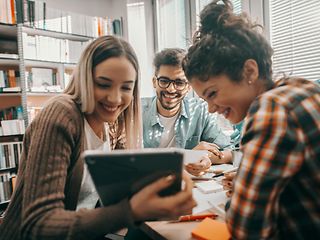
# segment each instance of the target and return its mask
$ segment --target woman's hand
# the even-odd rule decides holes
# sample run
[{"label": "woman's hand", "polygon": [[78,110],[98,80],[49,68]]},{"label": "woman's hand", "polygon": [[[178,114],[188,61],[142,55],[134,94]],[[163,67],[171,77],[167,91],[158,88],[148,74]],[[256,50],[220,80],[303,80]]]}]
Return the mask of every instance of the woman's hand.
[{"label": "woman's hand", "polygon": [[230,172],[232,173],[228,173],[224,174],[224,179],[222,179],[222,183],[224,191],[225,190],[227,190],[226,195],[228,196],[226,197],[231,197],[233,192],[233,182],[236,175],[236,172]]},{"label": "woman's hand", "polygon": [[182,215],[192,214],[192,209],[196,206],[196,202],[194,200],[192,196],[192,191],[193,185],[191,180],[188,176],[184,175],[183,178],[185,184],[183,189],[179,192],[174,195],[167,196],[163,197],[159,196],[158,193],[172,184],[174,180],[174,177],[170,175],[170,176],[160,179],[152,183],[145,187],[133,196],[130,201],[131,208],[133,213],[133,217],[135,221],[144,221],[152,219],[175,219]]},{"label": "woman's hand", "polygon": [[200,176],[204,174],[209,168],[210,170],[211,165],[211,161],[208,156],[203,156],[199,161],[192,163],[190,163],[185,166],[186,171],[195,176]]}]

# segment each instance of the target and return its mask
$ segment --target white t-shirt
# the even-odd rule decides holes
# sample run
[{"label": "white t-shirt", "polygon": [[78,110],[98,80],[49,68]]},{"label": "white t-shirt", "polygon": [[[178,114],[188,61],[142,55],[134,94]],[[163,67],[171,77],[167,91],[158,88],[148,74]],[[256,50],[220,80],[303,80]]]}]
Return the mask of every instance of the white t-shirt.
[{"label": "white t-shirt", "polygon": [[[93,182],[87,168],[86,164],[84,165],[83,176],[79,196],[77,206],[77,210],[81,208],[93,209],[96,205],[99,198],[94,186]],[[110,144],[108,124],[105,124],[105,131],[104,135],[106,141],[104,141],[97,136],[85,118],[84,123],[85,137],[84,150],[102,150],[107,152],[111,151]]]},{"label": "white t-shirt", "polygon": [[171,117],[165,117],[159,114],[158,114],[160,122],[164,127],[164,129],[161,138],[159,147],[162,148],[172,147],[176,147],[175,128],[175,123],[179,114],[177,113],[175,116]]}]

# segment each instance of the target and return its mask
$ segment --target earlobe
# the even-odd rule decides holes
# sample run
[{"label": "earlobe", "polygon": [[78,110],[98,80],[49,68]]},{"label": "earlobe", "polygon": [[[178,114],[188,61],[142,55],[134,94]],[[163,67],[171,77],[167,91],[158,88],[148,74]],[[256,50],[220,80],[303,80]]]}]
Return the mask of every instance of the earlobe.
[{"label": "earlobe", "polygon": [[253,59],[247,59],[244,65],[244,69],[243,74],[244,72],[244,78],[246,82],[250,85],[254,83],[258,80],[259,76],[259,68],[256,61]]},{"label": "earlobe", "polygon": [[152,79],[153,87],[156,88],[156,78],[155,75]]}]

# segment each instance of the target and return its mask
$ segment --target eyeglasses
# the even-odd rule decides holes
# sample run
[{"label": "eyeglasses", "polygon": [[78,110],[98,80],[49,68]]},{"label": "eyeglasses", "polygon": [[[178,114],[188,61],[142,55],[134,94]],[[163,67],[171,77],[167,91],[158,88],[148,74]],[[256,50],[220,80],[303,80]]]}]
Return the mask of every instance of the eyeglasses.
[{"label": "eyeglasses", "polygon": [[180,91],[184,90],[187,85],[188,85],[187,81],[179,79],[173,80],[170,79],[166,77],[160,76],[158,77],[156,77],[156,78],[158,82],[158,86],[161,88],[165,89],[169,87],[171,83],[172,83],[175,89],[179,91]]}]

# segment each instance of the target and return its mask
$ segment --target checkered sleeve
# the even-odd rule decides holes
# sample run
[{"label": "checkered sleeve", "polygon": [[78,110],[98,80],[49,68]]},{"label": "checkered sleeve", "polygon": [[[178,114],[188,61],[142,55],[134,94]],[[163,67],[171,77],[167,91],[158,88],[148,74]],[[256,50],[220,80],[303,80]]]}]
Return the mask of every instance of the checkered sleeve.
[{"label": "checkered sleeve", "polygon": [[301,134],[293,119],[282,104],[274,100],[276,98],[269,96],[256,100],[251,106],[247,118],[245,129],[245,133],[242,140],[243,154],[243,158],[237,176],[235,180],[234,191],[231,201],[230,207],[227,212],[226,221],[233,238],[238,239],[264,239],[273,238],[272,234],[276,234],[275,226],[279,209],[278,200],[281,193],[291,176],[297,172],[302,163],[303,158],[299,144]]}]

